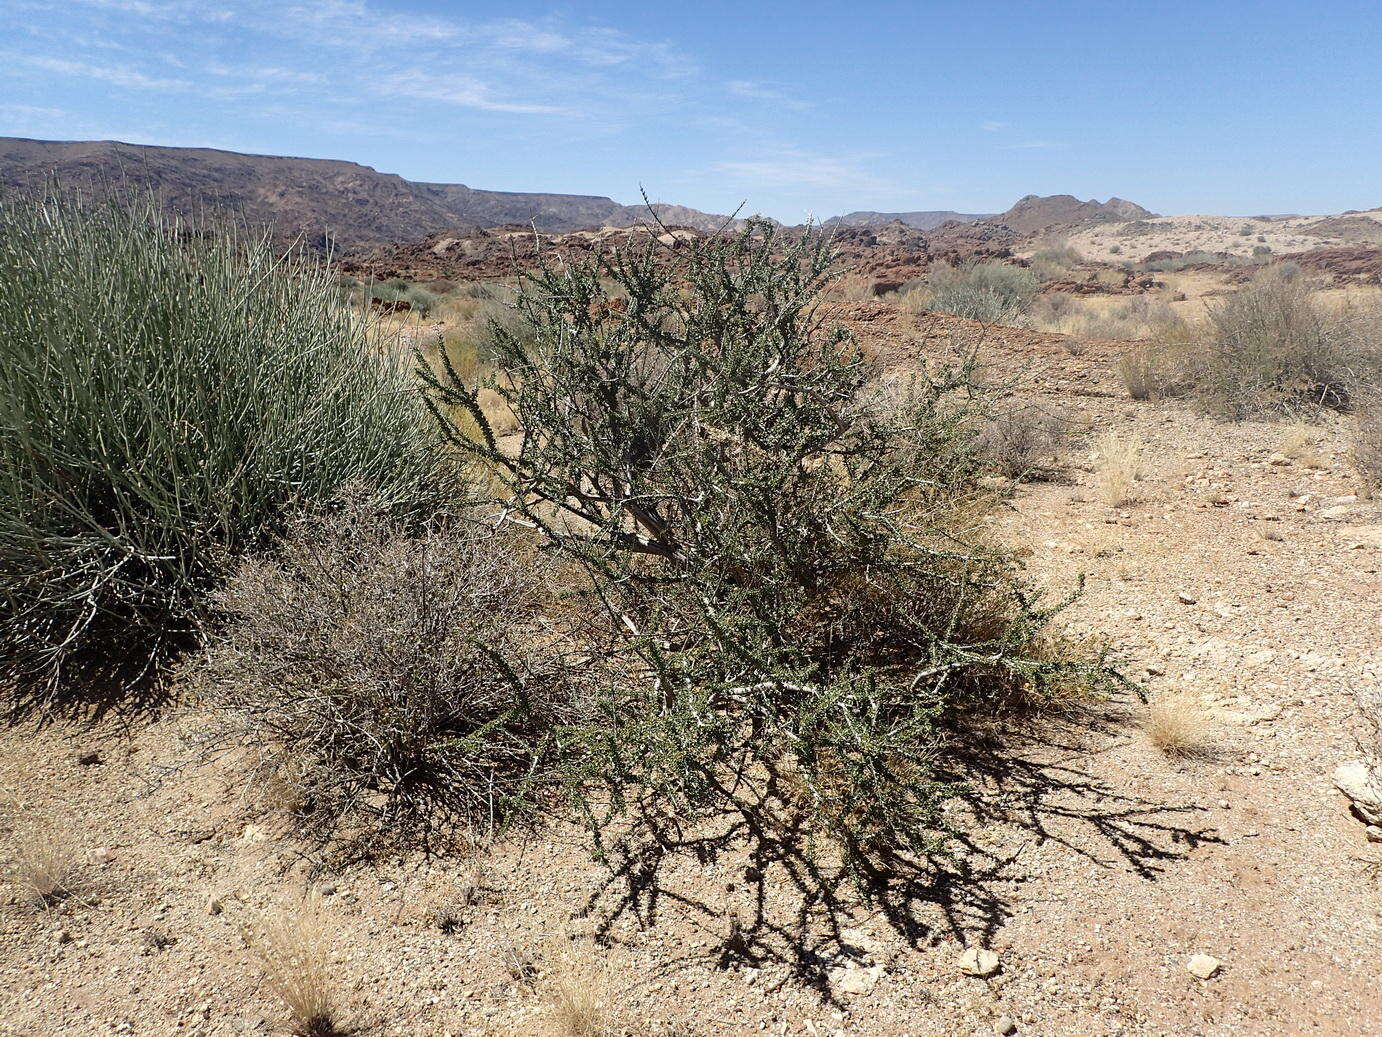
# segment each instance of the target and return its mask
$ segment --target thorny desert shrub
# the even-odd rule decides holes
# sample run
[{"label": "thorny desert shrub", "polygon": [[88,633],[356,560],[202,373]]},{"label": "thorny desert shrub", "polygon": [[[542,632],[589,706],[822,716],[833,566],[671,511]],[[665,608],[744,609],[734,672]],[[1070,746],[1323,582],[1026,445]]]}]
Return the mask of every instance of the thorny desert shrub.
[{"label": "thorny desert shrub", "polygon": [[5,677],[50,693],[64,678],[132,682],[148,677],[192,636],[205,596],[219,580],[226,557],[266,544],[291,506],[327,498],[348,480],[367,479],[398,507],[422,506],[436,497],[438,460],[408,372],[386,358],[377,335],[340,301],[331,272],[284,257],[263,240],[168,219],[151,200],[102,205],[7,195],[0,200],[0,669]]},{"label": "thorny desert shrub", "polygon": [[570,719],[558,637],[541,623],[549,569],[520,546],[516,535],[454,520],[414,536],[366,501],[356,499],[341,510],[304,515],[295,522],[275,555],[248,559],[214,600],[227,622],[211,634],[205,658],[189,675],[197,696],[225,713],[233,730],[259,749],[264,769],[292,786],[304,832],[350,852],[365,852],[375,845],[431,842],[501,824],[529,806],[529,792],[547,765],[546,734],[556,723]]},{"label": "thorny desert shrub", "polygon": [[1306,278],[1281,268],[1270,268],[1258,274],[1251,283],[1210,310],[1208,332],[1194,354],[1192,377],[1209,406],[1235,420],[1267,414],[1296,412],[1309,407],[1348,409],[1359,390],[1382,383],[1382,341],[1378,341],[1381,323],[1376,315],[1357,311],[1333,312],[1314,300],[1314,287]]},{"label": "thorny desert shrub", "polygon": [[1061,416],[1039,406],[1030,405],[1000,411],[986,421],[979,431],[976,442],[981,453],[997,472],[1009,478],[1016,479],[1030,474],[1053,461],[1067,430],[1066,422]]},{"label": "thorny desert shrub", "polygon": [[1024,312],[1038,289],[1037,277],[1029,270],[999,262],[984,262],[960,267],[945,263],[936,264],[928,274],[922,300],[928,308],[988,323],[1010,323]]},{"label": "thorny desert shrub", "polygon": [[[1053,608],[1024,592],[1012,559],[977,534],[971,486],[984,467],[974,438],[981,416],[967,365],[932,369],[906,390],[879,385],[865,356],[845,331],[828,325],[817,305],[832,258],[827,244],[811,236],[786,241],[771,227],[751,220],[742,234],[668,249],[655,242],[538,269],[528,276],[517,303],[534,336],[498,335],[499,365],[514,377],[489,383],[506,399],[523,435],[515,450],[501,450],[488,432],[476,385],[420,367],[451,443],[489,465],[505,486],[494,506],[540,530],[552,548],[583,568],[591,584],[592,635],[604,638],[611,672],[594,724],[565,732],[573,792],[599,834],[606,802],[615,814],[639,801],[686,820],[732,806],[739,780],[785,774],[800,804],[854,859],[882,845],[930,849],[941,823],[946,725],[1015,697],[1055,698],[1106,675],[1099,661],[1065,648],[1049,631]],[[480,437],[446,420],[456,408],[469,409]],[[606,307],[604,278],[618,286],[625,305]]]}]

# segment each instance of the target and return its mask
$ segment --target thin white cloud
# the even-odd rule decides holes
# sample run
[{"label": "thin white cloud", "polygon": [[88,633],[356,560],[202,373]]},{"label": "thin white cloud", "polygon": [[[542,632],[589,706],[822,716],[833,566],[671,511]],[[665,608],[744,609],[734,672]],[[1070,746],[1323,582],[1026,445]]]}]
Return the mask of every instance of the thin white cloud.
[{"label": "thin white cloud", "polygon": [[95,64],[47,56],[27,56],[20,59],[26,64],[39,69],[57,74],[94,79],[117,86],[159,90],[184,90],[192,85],[189,81],[147,75],[133,68]]},{"label": "thin white cloud", "polygon": [[721,161],[714,166],[714,171],[748,182],[776,186],[789,185],[823,189],[840,189],[860,191],[877,191],[891,189],[893,185],[858,165],[863,159],[820,154],[789,146],[754,158]]},{"label": "thin white cloud", "polygon": [[491,87],[473,77],[462,75],[436,75],[413,70],[391,75],[378,80],[376,86],[377,91],[386,96],[428,100],[485,111],[515,114],[572,114],[570,109],[560,106],[502,99],[494,96]]},{"label": "thin white cloud", "polygon": [[1008,127],[1008,123],[1001,121],[991,121],[981,122],[980,129],[986,132],[994,133],[999,132]]},{"label": "thin white cloud", "polygon": [[56,118],[64,117],[67,113],[60,109],[56,108],[23,104],[0,104],[0,115],[23,119]]},{"label": "thin white cloud", "polygon": [[724,84],[727,91],[736,96],[748,99],[769,102],[778,106],[800,110],[810,106],[793,98],[782,88],[758,81],[757,80],[729,80]]},{"label": "thin white cloud", "polygon": [[1030,140],[1021,142],[1004,145],[1000,146],[1006,150],[1040,150],[1056,148],[1060,146],[1058,142],[1047,140]]}]

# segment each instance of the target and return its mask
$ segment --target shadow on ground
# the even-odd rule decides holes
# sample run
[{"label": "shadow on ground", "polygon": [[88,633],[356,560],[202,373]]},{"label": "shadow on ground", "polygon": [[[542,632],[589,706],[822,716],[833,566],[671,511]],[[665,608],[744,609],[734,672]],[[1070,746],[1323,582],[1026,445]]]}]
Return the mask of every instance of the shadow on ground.
[{"label": "shadow on ground", "polygon": [[[693,830],[654,808],[639,810],[627,832],[607,848],[609,872],[584,905],[599,941],[611,940],[617,923],[632,918],[642,927],[652,927],[669,905],[698,921],[712,938],[710,949],[689,950],[665,967],[669,973],[709,953],[720,967],[784,965],[795,979],[816,989],[825,1001],[837,1004],[839,969],[868,958],[855,930],[864,915],[880,916],[913,949],[953,937],[966,945],[987,945],[1012,912],[1011,892],[1023,878],[1019,859],[1028,844],[1050,841],[1103,868],[1123,870],[1150,882],[1204,843],[1223,842],[1211,829],[1199,824],[1201,806],[1153,801],[1121,791],[1087,770],[1091,739],[1107,732],[1107,720],[1089,719],[1045,725],[1039,732],[993,734],[968,740],[946,776],[968,789],[954,814],[961,815],[946,852],[926,858],[874,853],[852,874],[808,827],[805,814],[788,806],[779,783],[770,777],[754,790],[739,789],[733,805]],[[738,866],[738,876],[727,885],[677,880],[689,862]],[[997,852],[979,837],[1000,829],[1015,849]],[[720,893],[728,889],[736,906],[727,910]]]}]

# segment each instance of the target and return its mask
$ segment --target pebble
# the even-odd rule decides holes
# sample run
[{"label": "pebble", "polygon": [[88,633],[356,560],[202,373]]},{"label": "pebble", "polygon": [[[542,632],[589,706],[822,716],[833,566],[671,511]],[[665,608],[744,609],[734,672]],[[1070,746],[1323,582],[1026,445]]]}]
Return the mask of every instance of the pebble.
[{"label": "pebble", "polygon": [[994,974],[1000,970],[1001,965],[998,955],[993,951],[983,948],[967,948],[957,959],[956,965],[959,970],[968,975],[985,978]]},{"label": "pebble", "polygon": [[1220,960],[1207,954],[1199,953],[1192,956],[1188,961],[1186,967],[1191,974],[1202,980],[1207,980],[1217,974],[1222,964]]},{"label": "pebble", "polygon": [[1016,1032],[1017,1028],[1015,1021],[1008,1016],[1004,1015],[999,1017],[994,1024],[994,1032],[1003,1037],[1008,1037]]},{"label": "pebble", "polygon": [[1185,592],[1181,592],[1177,594],[1177,599],[1181,604],[1192,605],[1197,603],[1198,599],[1194,596]]}]

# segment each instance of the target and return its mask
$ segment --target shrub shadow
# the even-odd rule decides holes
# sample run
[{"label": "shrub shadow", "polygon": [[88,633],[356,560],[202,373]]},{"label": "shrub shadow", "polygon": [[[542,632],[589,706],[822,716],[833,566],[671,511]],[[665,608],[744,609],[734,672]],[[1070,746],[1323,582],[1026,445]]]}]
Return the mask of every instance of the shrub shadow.
[{"label": "shrub shadow", "polygon": [[[807,815],[791,806],[777,774],[737,784],[731,806],[693,830],[649,803],[636,810],[627,831],[605,848],[608,873],[583,905],[583,913],[594,920],[596,940],[609,942],[621,921],[651,928],[667,908],[696,921],[710,938],[709,947],[691,948],[665,965],[666,972],[709,959],[720,968],[779,966],[795,981],[814,988],[826,1002],[839,1005],[838,970],[869,960],[856,928],[867,914],[881,919],[911,950],[953,939],[967,945],[987,945],[1014,910],[1012,889],[1025,878],[1017,864],[1026,846],[1047,841],[1103,868],[1124,870],[1150,882],[1205,843],[1223,843],[1195,804],[1161,802],[1120,790],[1088,768],[1090,735],[1107,732],[1107,718],[1088,717],[1045,722],[1036,730],[994,732],[961,740],[944,776],[967,787],[948,849],[930,857],[873,852],[853,874],[840,867],[837,854],[809,832]],[[690,864],[740,864],[739,877],[727,884],[686,881],[685,868]],[[975,837],[1000,825],[1011,834],[1016,847],[999,852]],[[737,908],[727,910],[717,890],[732,891]]]}]

